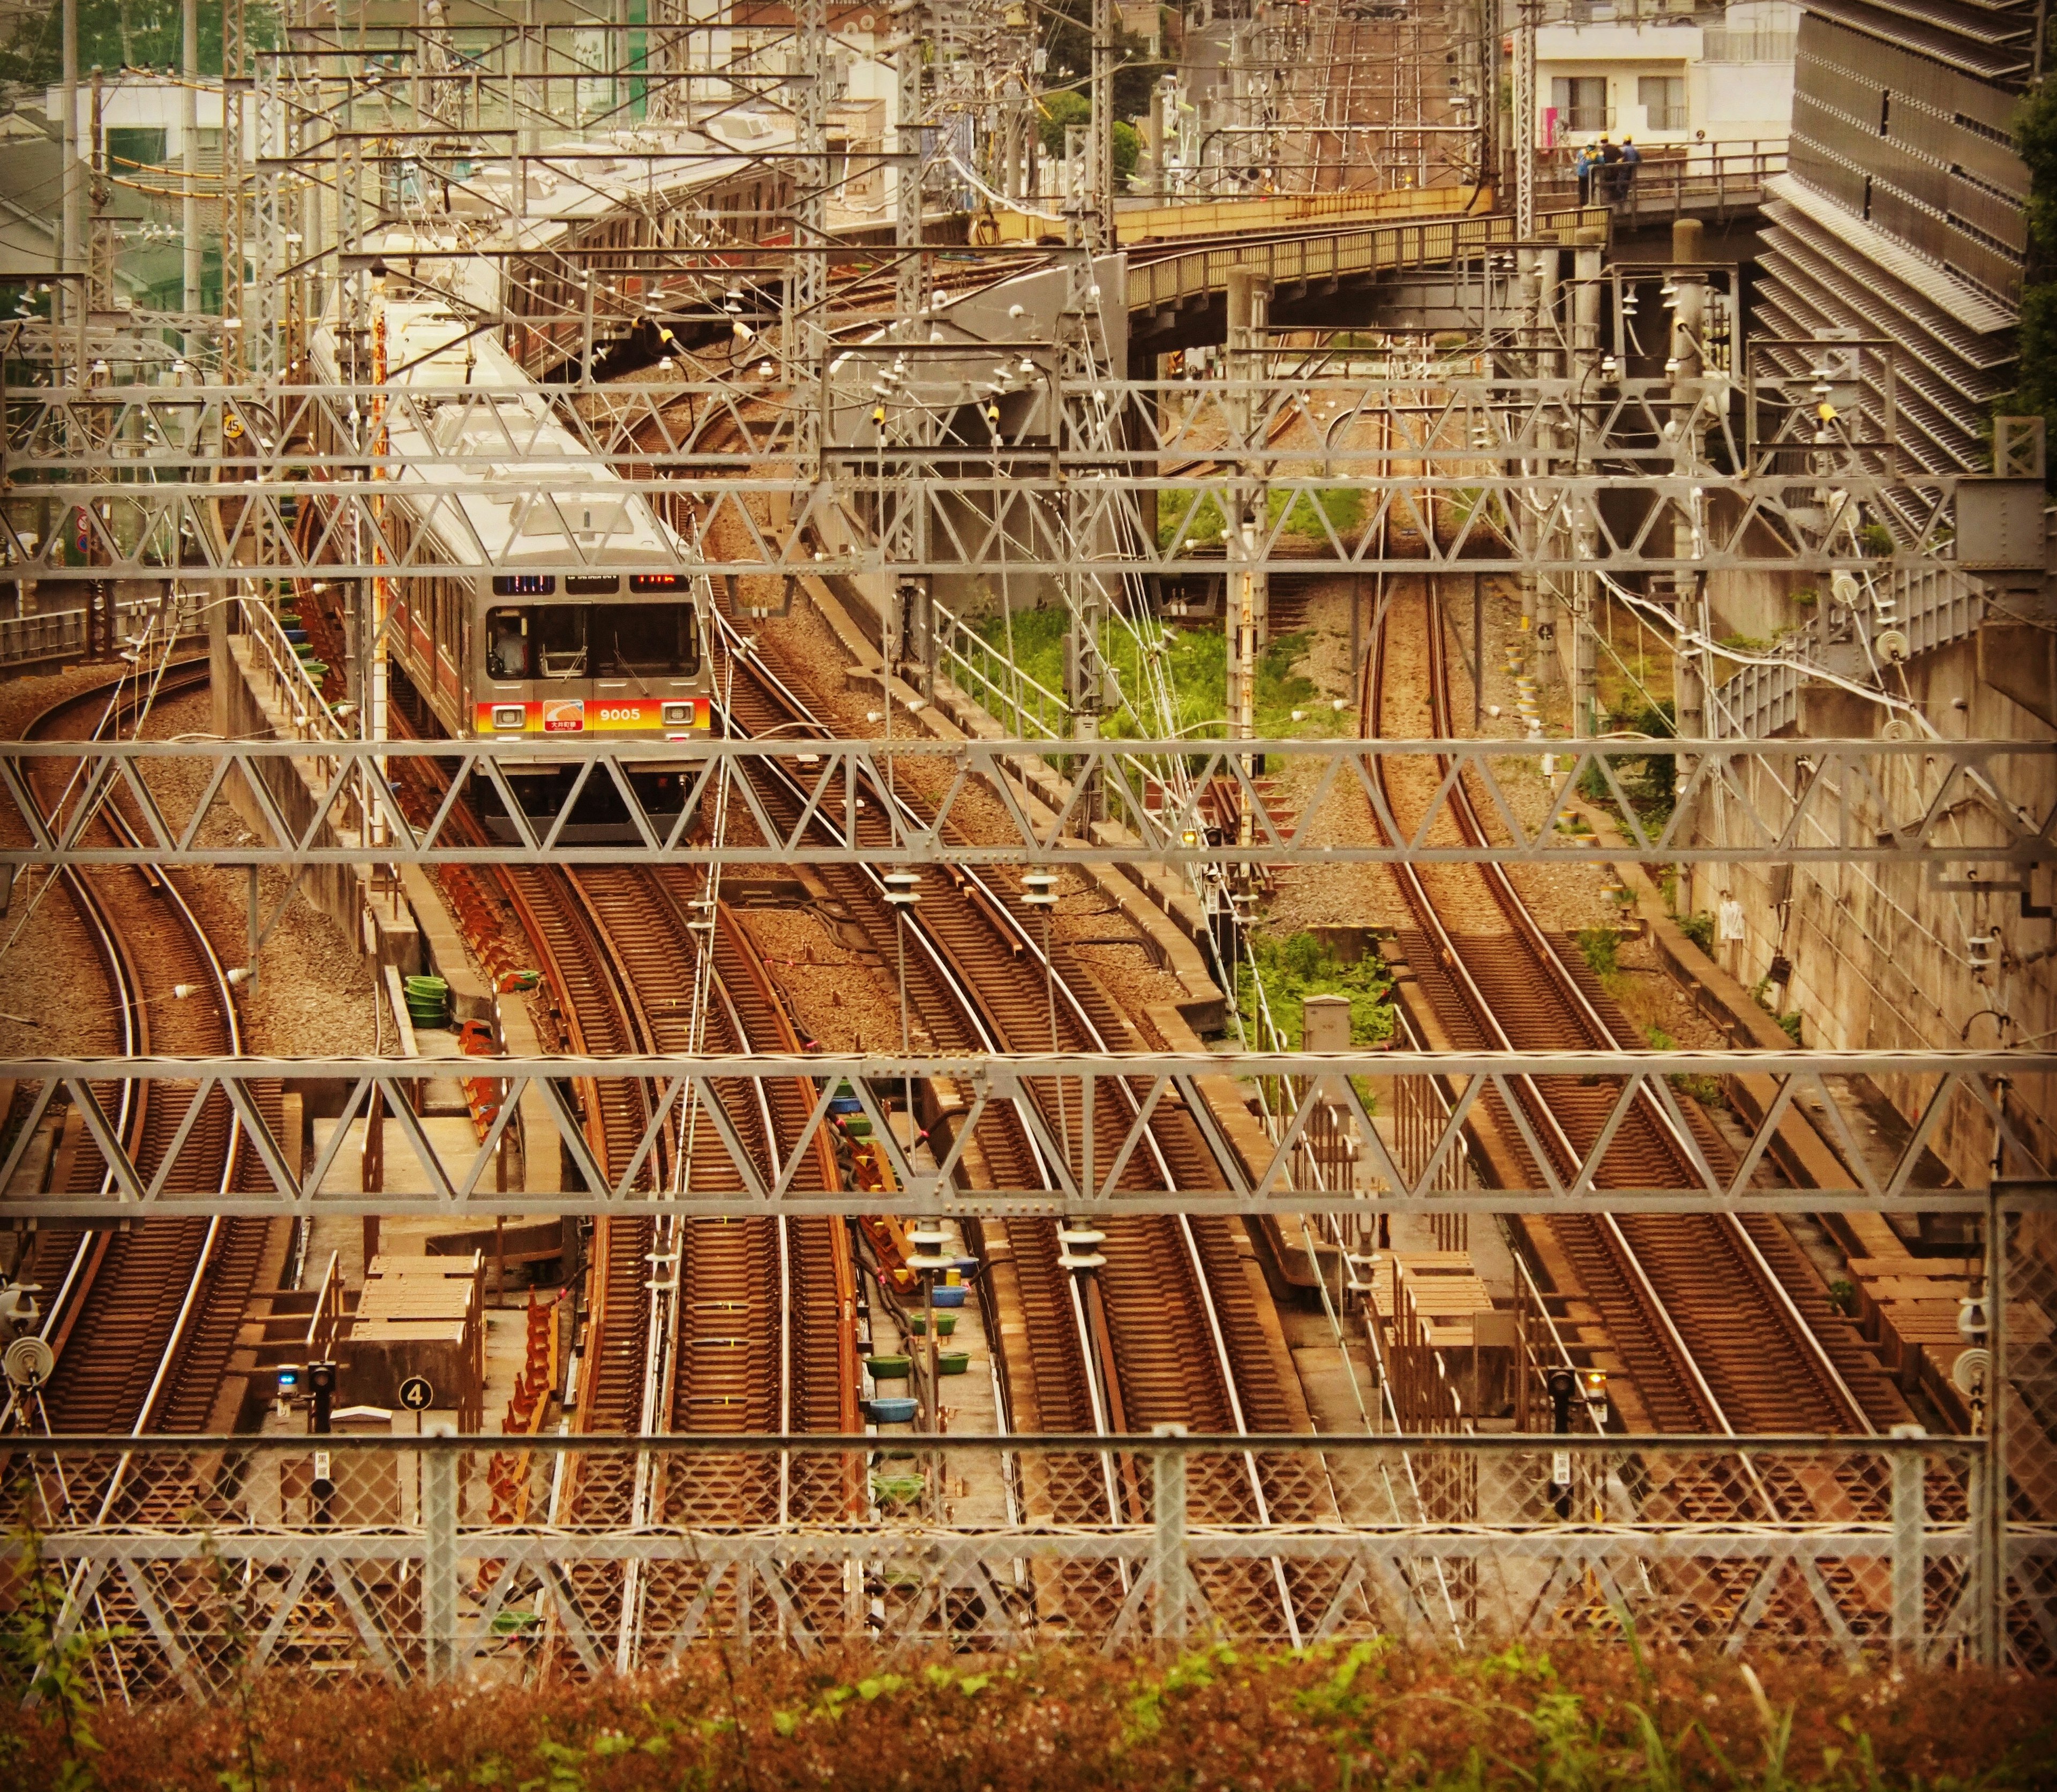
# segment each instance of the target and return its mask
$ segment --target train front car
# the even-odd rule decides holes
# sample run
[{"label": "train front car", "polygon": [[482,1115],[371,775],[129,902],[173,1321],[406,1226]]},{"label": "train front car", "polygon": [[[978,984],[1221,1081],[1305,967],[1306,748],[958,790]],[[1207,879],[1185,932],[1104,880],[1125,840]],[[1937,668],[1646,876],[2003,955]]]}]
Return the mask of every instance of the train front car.
[{"label": "train front car", "polygon": [[[452,738],[649,742],[624,764],[638,799],[654,817],[675,815],[711,724],[707,581],[691,570],[695,557],[648,503],[561,422],[547,395],[489,335],[442,301],[400,299],[383,303],[388,454],[402,466],[379,489],[387,552],[408,570],[388,581],[386,636],[397,708],[417,731]],[[557,755],[502,758],[501,771],[533,825],[554,819],[573,795],[580,767]],[[561,837],[591,843],[637,838],[611,779],[589,777]],[[497,791],[475,781],[472,799],[495,838],[513,842],[520,836]],[[316,334],[313,361],[322,379],[343,378],[333,320]],[[328,449],[345,466],[350,449]]]}]

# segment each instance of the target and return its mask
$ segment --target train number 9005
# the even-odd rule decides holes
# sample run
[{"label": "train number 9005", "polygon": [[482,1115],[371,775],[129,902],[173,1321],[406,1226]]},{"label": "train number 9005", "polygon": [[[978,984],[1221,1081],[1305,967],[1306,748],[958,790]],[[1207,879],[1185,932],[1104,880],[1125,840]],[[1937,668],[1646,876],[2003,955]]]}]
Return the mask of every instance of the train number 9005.
[{"label": "train number 9005", "polygon": [[639,706],[603,706],[597,711],[597,719],[601,724],[612,723],[639,725],[646,723],[646,718]]}]

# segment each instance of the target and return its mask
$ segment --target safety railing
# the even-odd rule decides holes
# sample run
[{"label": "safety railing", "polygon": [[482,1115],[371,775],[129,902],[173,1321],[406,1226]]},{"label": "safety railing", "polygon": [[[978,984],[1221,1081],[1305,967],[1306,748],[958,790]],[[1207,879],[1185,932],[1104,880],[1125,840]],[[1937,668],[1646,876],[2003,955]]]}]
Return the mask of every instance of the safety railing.
[{"label": "safety railing", "polygon": [[941,603],[931,601],[937,668],[996,719],[1011,726],[1018,739],[1065,739],[1070,736],[1072,711],[1065,697],[1040,684],[975,628]]},{"label": "safety railing", "polygon": [[[1169,255],[1129,268],[1127,295],[1131,312],[1155,311],[1224,290],[1231,269],[1251,268],[1281,287],[1445,263],[1514,248],[1519,238],[1511,214],[1425,218],[1418,221],[1264,240]],[[1607,223],[1607,208],[1596,204],[1538,212],[1537,235],[1566,238],[1576,229]]]},{"label": "safety railing", "polygon": [[250,638],[252,669],[262,676],[283,712],[289,718],[297,738],[323,740],[345,739],[350,736],[328,704],[318,680],[307,668],[273,607],[264,600],[245,595],[237,599],[241,630]]},{"label": "safety railing", "polygon": [[[84,656],[91,648],[88,611],[81,607],[0,617],[0,666],[22,666],[73,660]],[[141,634],[162,643],[168,620],[174,636],[193,632],[201,600],[196,593],[174,596],[168,619],[163,598],[133,599],[116,603],[114,616],[115,645],[118,651]]]},{"label": "safety railing", "polygon": [[1535,192],[1538,208],[1582,204],[1607,208],[1617,225],[1705,214],[1719,216],[1757,204],[1766,180],[1787,170],[1787,145],[1782,141],[1649,147],[1631,178],[1623,183],[1619,164],[1596,170],[1583,190],[1568,149],[1556,153],[1562,160],[1538,167]]},{"label": "safety railing", "polygon": [[[204,1694],[271,1663],[397,1677],[480,1670],[517,1677],[660,1665],[697,1643],[807,1649],[845,1641],[980,1651],[1031,1647],[1058,1631],[1110,1647],[1205,1629],[1229,1639],[1299,1643],[1380,1633],[1476,1647],[1568,1634],[1663,1647],[1781,1649],[1837,1659],[1998,1663],[2051,1671],[2057,1528],[1995,1509],[1984,1439],[1405,1436],[933,1437],[887,1428],[862,1437],[676,1437],[628,1445],[596,1437],[275,1437],[137,1441],[10,1439],[0,1449],[0,1493],[16,1556],[32,1552],[70,1628],[86,1613],[106,1671],[80,1677],[138,1700]],[[1076,1527],[1046,1506],[1066,1466],[1108,1455],[1124,1501],[1117,1521]],[[609,1521],[605,1489],[651,1477],[650,1520],[632,1528]],[[1006,1452],[1031,1468],[1018,1512],[984,1469]],[[1265,1485],[1272,1523],[1239,1522],[1246,1477],[1246,1458]],[[125,1456],[123,1492],[101,1523],[97,1497]],[[16,1571],[0,1578],[0,1603],[30,1596]],[[562,1477],[558,1524],[544,1491]]]}]

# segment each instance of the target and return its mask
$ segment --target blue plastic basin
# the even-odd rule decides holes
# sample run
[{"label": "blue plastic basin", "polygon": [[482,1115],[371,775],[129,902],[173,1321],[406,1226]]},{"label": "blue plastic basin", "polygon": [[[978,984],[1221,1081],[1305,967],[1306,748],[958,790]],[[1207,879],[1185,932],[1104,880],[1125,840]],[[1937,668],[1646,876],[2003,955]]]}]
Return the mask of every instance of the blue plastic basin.
[{"label": "blue plastic basin", "polygon": [[897,1424],[911,1422],[916,1416],[918,1404],[914,1398],[901,1397],[873,1397],[862,1402],[866,1414],[874,1422],[882,1424]]}]

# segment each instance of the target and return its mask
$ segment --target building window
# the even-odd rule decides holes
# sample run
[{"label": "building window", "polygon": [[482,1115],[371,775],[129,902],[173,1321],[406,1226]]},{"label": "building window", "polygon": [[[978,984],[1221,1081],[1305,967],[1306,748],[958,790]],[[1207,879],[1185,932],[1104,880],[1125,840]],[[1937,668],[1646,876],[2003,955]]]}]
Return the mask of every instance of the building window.
[{"label": "building window", "polygon": [[1680,76],[1639,77],[1638,97],[1645,111],[1646,129],[1653,131],[1682,131],[1688,128],[1684,78]]},{"label": "building window", "polygon": [[1575,132],[1599,132],[1608,129],[1607,113],[1607,81],[1604,77],[1553,77],[1552,97],[1560,129]]}]

